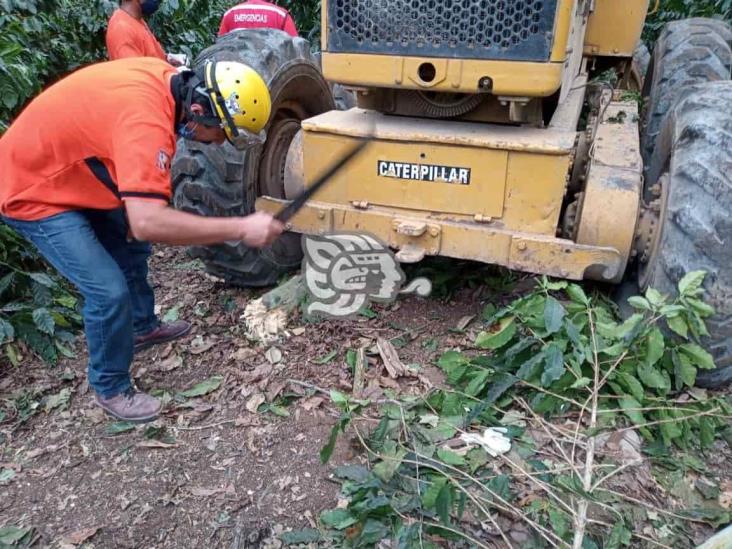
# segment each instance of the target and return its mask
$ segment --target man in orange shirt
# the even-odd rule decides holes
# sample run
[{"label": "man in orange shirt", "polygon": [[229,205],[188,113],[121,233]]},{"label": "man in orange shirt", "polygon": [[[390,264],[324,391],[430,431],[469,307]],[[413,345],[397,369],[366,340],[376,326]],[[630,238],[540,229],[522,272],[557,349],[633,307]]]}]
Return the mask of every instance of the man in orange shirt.
[{"label": "man in orange shirt", "polygon": [[185,64],[187,57],[183,54],[166,54],[158,41],[144,20],[142,16],[150,16],[159,8],[160,0],[120,0],[119,8],[114,11],[108,23],[106,35],[106,42],[109,60],[114,60],[129,57],[155,57],[167,61],[174,66],[180,66]]},{"label": "man in orange shirt", "polygon": [[283,8],[265,0],[249,0],[229,9],[222,18],[218,35],[221,36],[234,30],[247,29],[268,28],[281,30],[295,37],[299,36],[296,25],[289,12]]},{"label": "man in orange shirt", "polygon": [[43,256],[79,289],[84,299],[83,314],[89,354],[88,376],[97,404],[116,418],[132,421],[149,421],[158,415],[162,404],[154,397],[134,390],[129,376],[138,319],[135,313],[140,285],[135,275],[142,261],[135,240],[187,245],[242,241],[253,248],[267,246],[283,231],[283,226],[266,213],[255,213],[246,217],[206,218],[172,209],[168,204],[171,196],[170,163],[176,148],[176,135],[201,142],[222,144],[226,139],[239,148],[261,140],[261,133],[270,116],[271,101],[266,84],[255,70],[241,63],[210,62],[196,71],[178,71],[167,63],[155,58],[131,58],[91,65],[69,75],[40,94],[21,113],[0,140],[0,217],[35,245]]}]

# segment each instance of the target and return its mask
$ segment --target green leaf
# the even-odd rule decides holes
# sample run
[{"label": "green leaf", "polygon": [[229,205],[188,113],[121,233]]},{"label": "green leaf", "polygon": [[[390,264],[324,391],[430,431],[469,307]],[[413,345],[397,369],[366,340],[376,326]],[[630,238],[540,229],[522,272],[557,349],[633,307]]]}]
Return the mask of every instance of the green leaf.
[{"label": "green leaf", "polygon": [[325,446],[321,449],[320,454],[320,459],[322,464],[326,464],[330,459],[332,455],[336,445],[337,437],[341,427],[340,422],[335,424],[331,430],[328,441]]},{"label": "green leaf", "polygon": [[280,535],[280,541],[286,545],[294,545],[312,543],[317,542],[321,540],[321,535],[319,531],[314,529],[309,528],[295,531],[286,532]]},{"label": "green leaf", "polygon": [[633,296],[627,300],[629,304],[633,307],[637,309],[647,310],[650,311],[651,307],[647,299],[639,296]]},{"label": "green leaf", "polygon": [[453,495],[452,486],[446,483],[442,488],[438,495],[436,502],[436,511],[442,523],[446,525],[450,523],[450,514],[452,510],[453,500]]},{"label": "green leaf", "polygon": [[341,530],[350,526],[358,522],[357,518],[352,516],[346,509],[333,509],[335,510],[323,511],[320,516],[320,519],[324,526]]},{"label": "green leaf", "polygon": [[15,331],[12,325],[8,322],[0,318],[0,344],[1,344],[7,341],[11,341],[15,335]]},{"label": "green leaf", "polygon": [[618,372],[617,374],[620,381],[636,400],[641,401],[644,399],[645,391],[641,383],[633,376],[628,373],[624,372]]},{"label": "green leaf", "polygon": [[448,449],[441,448],[437,450],[437,454],[438,458],[449,465],[458,466],[465,464],[465,458],[462,456]]},{"label": "green leaf", "polygon": [[337,356],[339,349],[335,349],[330,352],[324,356],[315,361],[315,363],[320,365],[329,363],[330,362]]},{"label": "green leaf", "polygon": [[625,396],[619,400],[620,407],[628,418],[636,425],[641,425],[646,423],[646,421],[639,409],[643,407],[638,401],[631,397]]},{"label": "green leaf", "polygon": [[459,352],[455,351],[447,351],[438,359],[437,365],[448,374],[456,368],[469,363],[469,359]]},{"label": "green leaf", "polygon": [[127,421],[119,421],[108,424],[105,429],[106,434],[111,435],[115,435],[129,431],[134,430],[137,424]]},{"label": "green leaf", "polygon": [[389,482],[400,466],[407,452],[404,449],[400,449],[395,452],[385,453],[381,456],[382,460],[373,467],[372,471],[375,476],[384,482]]},{"label": "green leaf", "polygon": [[47,287],[52,288],[56,287],[56,284],[51,277],[44,273],[38,272],[33,273],[29,273],[30,278],[42,285]]},{"label": "green leaf", "polygon": [[334,468],[334,474],[338,479],[349,480],[356,482],[363,482],[369,477],[369,470],[363,466],[355,465],[345,465]]},{"label": "green leaf", "polygon": [[672,355],[672,360],[674,367],[674,375],[676,379],[676,389],[681,390],[684,386],[693,387],[696,379],[697,370],[691,362],[688,357],[680,353],[674,351]]},{"label": "green leaf", "polygon": [[367,318],[370,319],[376,318],[379,315],[369,307],[362,307],[358,312],[358,314]]},{"label": "green leaf", "polygon": [[180,393],[181,396],[188,398],[203,396],[216,390],[221,384],[223,380],[223,376],[213,376],[195,385],[195,386]]},{"label": "green leaf", "polygon": [[282,417],[289,417],[290,413],[285,407],[274,404],[267,405],[267,410],[277,416]]},{"label": "green leaf", "polygon": [[9,547],[14,545],[22,540],[31,532],[31,528],[20,528],[12,525],[0,528],[0,547],[7,546]]},{"label": "green leaf", "polygon": [[584,305],[589,305],[589,300],[584,291],[579,285],[572,283],[567,286],[566,291],[572,301]]},{"label": "green leaf", "polygon": [[486,321],[488,321],[492,319],[497,310],[495,305],[491,303],[487,303],[489,304],[486,304],[482,311],[482,318]]},{"label": "green leaf", "polygon": [[689,357],[690,361],[698,367],[704,369],[715,369],[714,359],[711,354],[706,351],[698,345],[692,343],[688,343],[680,346],[679,348],[685,355]]},{"label": "green leaf", "polygon": [[657,309],[661,307],[665,302],[666,298],[659,292],[653,288],[648,288],[645,295],[651,306]]},{"label": "green leaf", "polygon": [[593,380],[589,378],[586,377],[582,377],[578,379],[570,386],[570,389],[578,389],[586,387],[591,384]]},{"label": "green leaf", "polygon": [[685,319],[681,316],[677,316],[668,318],[666,318],[666,322],[669,328],[674,332],[684,338],[688,338],[688,325]]},{"label": "green leaf", "polygon": [[34,323],[38,330],[49,335],[53,335],[55,327],[55,322],[48,309],[42,307],[34,310],[32,316]]},{"label": "green leaf", "polygon": [[447,478],[440,476],[432,482],[428,488],[422,493],[422,504],[424,508],[428,510],[434,508],[436,505],[437,499],[440,493],[447,483],[448,482]]},{"label": "green leaf", "polygon": [[661,371],[652,366],[645,365],[639,363],[637,367],[637,373],[640,380],[645,386],[650,388],[666,390],[670,389],[670,385],[668,381]]},{"label": "green leaf", "polygon": [[692,298],[687,298],[686,301],[692,308],[695,311],[701,316],[704,317],[712,316],[715,312],[714,307],[698,299]]},{"label": "green leaf", "polygon": [[356,366],[357,362],[357,358],[358,354],[356,350],[352,349],[348,349],[346,355],[346,362],[352,372],[353,372]]},{"label": "green leaf", "polygon": [[335,390],[330,390],[330,397],[332,402],[341,409],[343,410],[347,409],[348,405],[348,397],[343,393],[339,391]]},{"label": "green leaf", "polygon": [[569,526],[566,514],[558,509],[553,507],[549,507],[548,512],[549,519],[553,530],[561,539],[569,532]]},{"label": "green leaf", "polygon": [[545,364],[541,379],[542,386],[548,387],[555,381],[562,377],[562,376],[566,370],[564,363],[564,357],[562,352],[556,343],[551,343],[544,349]]},{"label": "green leaf", "polygon": [[562,326],[563,320],[566,314],[566,311],[562,305],[553,297],[549,296],[546,300],[544,311],[544,321],[545,327],[548,333],[551,334],[558,332]]},{"label": "green leaf", "polygon": [[632,532],[621,522],[618,522],[614,525],[604,549],[621,549],[621,547],[629,546],[632,539]]},{"label": "green leaf", "polygon": [[173,322],[179,320],[179,311],[183,303],[178,303],[173,307],[166,312],[162,319],[163,322]]},{"label": "green leaf", "polygon": [[369,547],[390,536],[388,527],[380,521],[373,519],[369,519],[365,522],[364,526],[354,544],[354,547]]},{"label": "green leaf", "polygon": [[646,364],[649,366],[653,366],[663,356],[665,348],[664,339],[661,331],[657,328],[653,328],[650,333],[647,340],[647,347]]},{"label": "green leaf", "polygon": [[512,339],[515,334],[517,329],[514,321],[516,317],[507,317],[499,321],[498,330],[494,332],[480,332],[476,338],[475,345],[481,348],[495,350],[504,346]]},{"label": "green leaf", "polygon": [[535,354],[525,362],[524,362],[516,373],[517,377],[523,380],[529,380],[535,378],[538,374],[545,356],[544,352],[540,352]]},{"label": "green leaf", "polygon": [[706,275],[706,272],[702,270],[698,270],[687,273],[680,281],[678,285],[679,293],[683,296],[695,295],[697,290],[700,288]]},{"label": "green leaf", "polygon": [[10,468],[2,468],[4,469],[0,469],[0,483],[7,482],[11,480],[16,475],[16,471],[14,469]]},{"label": "green leaf", "polygon": [[488,378],[490,377],[492,372],[487,370],[483,370],[478,372],[465,389],[465,393],[471,396],[475,396],[479,394],[484,389],[488,382]]}]

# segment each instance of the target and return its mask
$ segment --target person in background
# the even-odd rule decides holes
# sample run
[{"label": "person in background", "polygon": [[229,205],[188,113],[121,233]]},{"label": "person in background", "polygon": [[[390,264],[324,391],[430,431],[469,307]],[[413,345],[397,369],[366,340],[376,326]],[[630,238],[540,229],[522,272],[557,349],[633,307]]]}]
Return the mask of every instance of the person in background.
[{"label": "person in background", "polygon": [[229,9],[222,18],[218,35],[222,36],[233,30],[267,28],[281,30],[295,37],[299,36],[294,20],[286,9],[264,0],[248,0]]},{"label": "person in background", "polygon": [[185,54],[167,54],[146,23],[144,18],[155,13],[160,6],[161,0],[120,0],[118,9],[114,11],[108,23],[106,34],[106,43],[109,59],[113,60],[130,57],[155,57],[166,61],[176,67],[186,65],[188,60]]}]

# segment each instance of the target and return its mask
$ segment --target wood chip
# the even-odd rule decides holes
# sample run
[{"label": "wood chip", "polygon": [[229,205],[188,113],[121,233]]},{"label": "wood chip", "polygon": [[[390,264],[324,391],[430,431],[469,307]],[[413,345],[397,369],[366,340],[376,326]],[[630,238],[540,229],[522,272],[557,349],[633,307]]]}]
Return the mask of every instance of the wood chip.
[{"label": "wood chip", "polygon": [[364,379],[367,362],[365,352],[365,348],[363,347],[358,349],[356,356],[356,363],[354,369],[353,394],[355,397],[360,398],[364,389]]},{"label": "wood chip", "polygon": [[461,331],[465,329],[472,321],[476,316],[477,315],[468,315],[462,317],[457,324],[456,329]]},{"label": "wood chip", "polygon": [[392,379],[396,379],[407,374],[407,369],[401,361],[395,348],[389,341],[383,338],[379,338],[377,341],[377,347],[386,369],[389,375]]},{"label": "wood chip", "polygon": [[280,362],[282,358],[282,353],[279,349],[275,347],[270,347],[265,354],[266,358],[271,364],[275,364]]}]

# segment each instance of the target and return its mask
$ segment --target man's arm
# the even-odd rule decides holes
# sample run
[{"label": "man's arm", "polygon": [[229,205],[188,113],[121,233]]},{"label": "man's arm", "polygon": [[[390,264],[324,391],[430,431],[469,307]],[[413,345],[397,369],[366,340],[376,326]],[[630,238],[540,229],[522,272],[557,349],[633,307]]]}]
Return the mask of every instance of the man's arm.
[{"label": "man's arm", "polygon": [[175,210],[162,201],[130,198],[126,198],[124,202],[132,234],[137,240],[163,243],[173,245],[205,245],[221,243],[227,241],[242,241],[251,247],[263,247],[274,241],[284,231],[284,226],[269,215],[261,212],[244,217],[208,218]]}]

